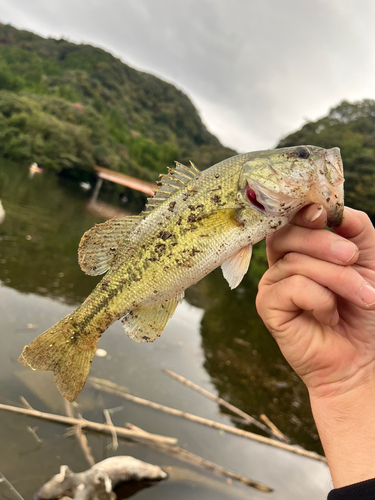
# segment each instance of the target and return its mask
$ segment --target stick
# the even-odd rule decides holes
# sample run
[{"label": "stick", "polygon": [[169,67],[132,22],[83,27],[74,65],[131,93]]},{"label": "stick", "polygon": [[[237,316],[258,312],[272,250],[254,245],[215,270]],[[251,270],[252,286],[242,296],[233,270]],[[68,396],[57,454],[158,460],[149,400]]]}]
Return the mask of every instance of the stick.
[{"label": "stick", "polygon": [[20,400],[21,402],[25,407],[29,409],[33,409],[31,405],[28,402],[23,396],[20,396]]},{"label": "stick", "polygon": [[[177,380],[183,384],[191,388],[210,399],[225,407],[234,413],[238,415],[253,424],[264,432],[273,435],[276,439],[280,439],[279,435],[275,435],[271,429],[246,413],[229,403],[221,398],[216,396],[187,379],[167,369],[162,370],[168,375],[173,378]],[[283,441],[288,441],[285,435]]]},{"label": "stick", "polygon": [[169,454],[177,456],[180,459],[201,467],[203,467],[217,473],[238,481],[259,491],[269,493],[273,491],[273,489],[264,484],[235,473],[203,458],[177,446],[173,446],[164,444],[146,444],[150,447]]},{"label": "stick", "polygon": [[[105,424],[101,424],[84,419],[80,419],[48,413],[2,404],[0,404],[0,410],[3,410],[15,413],[22,414],[51,421],[68,425],[79,425],[80,427],[89,429],[94,431],[111,434],[112,432],[112,428]],[[118,436],[139,441],[146,441],[150,442],[176,444],[177,439],[149,433],[147,436],[143,433],[138,432],[118,427],[114,427]]]},{"label": "stick", "polygon": [[[82,431],[82,426],[78,424],[73,427],[76,436],[83,452],[87,461],[91,468],[96,463],[92,454],[92,451],[85,435]],[[74,416],[71,403],[64,399],[65,411],[68,417],[74,418]],[[79,414],[79,420],[82,420],[82,418]]]},{"label": "stick", "polygon": [[0,482],[2,481],[6,482],[5,483],[8,487],[16,496],[19,500],[24,500],[22,496],[19,493],[13,486],[0,471]]},{"label": "stick", "polygon": [[260,417],[265,423],[272,431],[274,435],[277,435],[279,440],[284,442],[289,443],[290,441],[291,440],[287,438],[265,414],[261,414]]},{"label": "stick", "polygon": [[[118,448],[118,441],[116,431],[112,421],[108,410],[106,409],[103,410],[103,411],[107,425],[112,429],[111,435],[112,433],[112,448],[115,452]],[[138,432],[140,431],[135,431]]]},{"label": "stick", "polygon": [[109,387],[94,383],[89,378],[87,382],[88,385],[94,388],[120,397],[129,401],[161,411],[165,413],[184,418],[191,421],[213,428],[226,431],[225,432],[243,437],[265,444],[291,452],[295,454],[320,461],[326,462],[326,458],[314,452],[307,451],[301,448],[290,445],[253,433],[239,429],[188,413],[140,398],[123,392],[117,389],[113,389]]},{"label": "stick", "polygon": [[27,426],[27,431],[31,433],[37,442],[39,446],[40,445],[43,443],[43,440],[39,438],[39,437],[36,432],[36,431],[38,428],[39,427],[35,427],[33,428],[29,426]]},{"label": "stick", "polygon": [[[152,445],[147,444],[147,446],[160,451],[177,456],[180,459],[208,469],[225,476],[239,481],[260,491],[267,492],[273,492],[272,488],[243,476],[239,475],[220,466],[204,459],[203,458],[177,446],[173,446],[161,444],[150,444]],[[140,428],[130,423],[126,423],[125,426],[131,429],[135,429],[147,433]]]}]

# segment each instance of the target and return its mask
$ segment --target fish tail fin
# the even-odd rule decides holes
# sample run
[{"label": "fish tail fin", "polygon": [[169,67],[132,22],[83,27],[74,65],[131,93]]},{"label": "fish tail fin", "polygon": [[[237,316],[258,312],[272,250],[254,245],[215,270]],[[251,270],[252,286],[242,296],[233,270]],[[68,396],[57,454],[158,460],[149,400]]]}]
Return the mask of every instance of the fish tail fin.
[{"label": "fish tail fin", "polygon": [[18,361],[34,370],[53,371],[56,385],[61,394],[69,401],[74,401],[82,390],[89,372],[91,363],[94,356],[99,338],[99,335],[85,335],[78,333],[70,314],[38,337],[23,349]]}]

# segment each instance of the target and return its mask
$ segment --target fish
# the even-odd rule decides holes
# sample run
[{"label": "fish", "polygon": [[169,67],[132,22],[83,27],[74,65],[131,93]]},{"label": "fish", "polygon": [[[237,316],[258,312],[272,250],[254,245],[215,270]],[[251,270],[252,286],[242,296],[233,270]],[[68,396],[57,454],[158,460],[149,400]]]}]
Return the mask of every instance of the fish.
[{"label": "fish", "polygon": [[344,208],[343,167],[339,148],[326,149],[315,146],[298,146],[246,153],[229,158],[200,172],[191,161],[189,167],[175,161],[175,166],[159,176],[158,188],[140,215],[110,220],[94,226],[83,235],[78,250],[78,258],[81,269],[89,275],[105,275],[85,301],[79,307],[26,346],[19,357],[19,361],[35,370],[53,371],[57,388],[68,401],[74,401],[85,384],[100,336],[115,320],[121,320],[125,333],[136,342],[152,342],[162,333],[184,295],[186,289],[220,266],[225,278],[232,289],[238,286],[249,267],[253,245],[287,224],[303,206],[315,203],[322,205],[327,211],[328,226],[335,226],[341,223]]}]

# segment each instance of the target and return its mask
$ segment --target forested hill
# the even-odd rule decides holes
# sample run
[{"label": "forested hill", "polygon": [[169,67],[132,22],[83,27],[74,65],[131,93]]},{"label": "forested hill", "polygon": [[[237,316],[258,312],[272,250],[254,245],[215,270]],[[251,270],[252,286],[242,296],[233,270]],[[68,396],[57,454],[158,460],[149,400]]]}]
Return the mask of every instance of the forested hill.
[{"label": "forested hill", "polygon": [[175,87],[149,74],[135,70],[103,50],[89,45],[77,45],[64,40],[46,39],[27,31],[16,30],[13,26],[0,24],[0,155],[21,163],[34,161],[59,172],[70,169],[71,173],[91,170],[96,164],[155,181],[156,173],[162,171],[176,159],[185,162],[191,159],[201,169],[234,154],[234,151],[221,145],[217,138],[207,131],[190,99]]},{"label": "forested hill", "polygon": [[345,201],[349,206],[366,211],[375,223],[375,101],[367,99],[359,102],[351,103],[345,101],[330,111],[328,115],[314,122],[306,123],[300,130],[289,135],[279,143],[277,147],[283,147],[306,144],[310,144],[328,148],[336,146],[340,148],[344,163],[345,177]]}]

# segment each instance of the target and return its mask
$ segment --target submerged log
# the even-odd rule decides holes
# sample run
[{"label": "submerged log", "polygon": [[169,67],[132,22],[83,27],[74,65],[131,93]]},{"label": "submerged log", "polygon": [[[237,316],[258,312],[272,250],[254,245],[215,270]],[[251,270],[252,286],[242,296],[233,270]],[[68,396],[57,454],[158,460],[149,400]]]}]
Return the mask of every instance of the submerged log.
[{"label": "submerged log", "polygon": [[166,478],[167,474],[158,466],[152,465],[129,456],[118,456],[103,460],[86,471],[79,473],[74,473],[65,465],[60,467],[60,473],[56,475],[49,481],[42,486],[34,496],[34,500],[48,500],[56,498],[68,497],[77,500],[115,500],[116,496],[113,490],[122,483],[133,481],[150,481],[155,482]]}]

